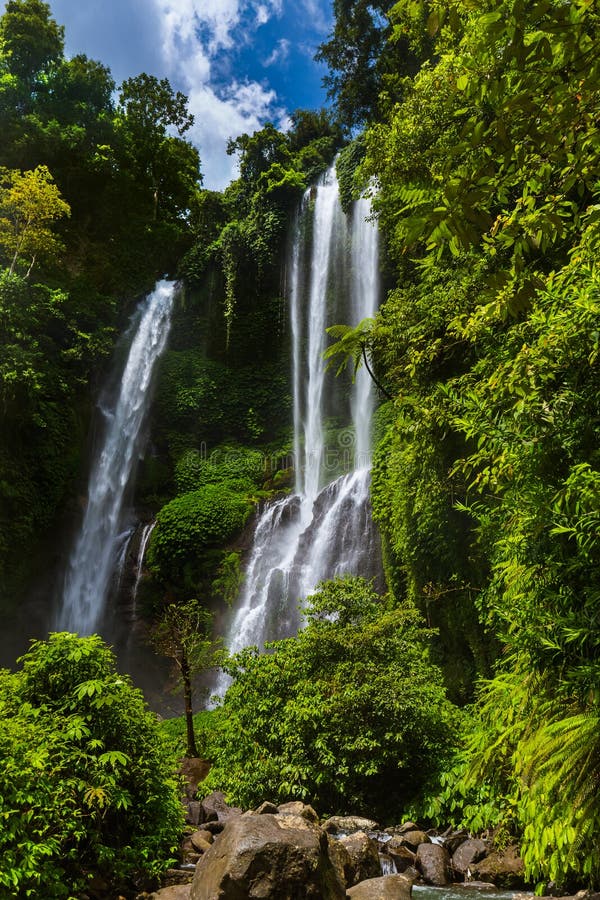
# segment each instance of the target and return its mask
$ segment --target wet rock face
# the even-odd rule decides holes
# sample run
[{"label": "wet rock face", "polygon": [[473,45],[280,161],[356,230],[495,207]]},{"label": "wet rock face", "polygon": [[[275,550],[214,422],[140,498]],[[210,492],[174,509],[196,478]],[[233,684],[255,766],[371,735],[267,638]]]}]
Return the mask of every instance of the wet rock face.
[{"label": "wet rock face", "polygon": [[463,875],[469,870],[472,870],[474,865],[485,857],[487,850],[485,842],[480,839],[466,839],[455,851],[452,857],[452,867],[454,871]]},{"label": "wet rock face", "polygon": [[381,875],[381,866],[377,844],[363,831],[359,831],[341,838],[339,842],[347,851],[350,863],[344,870],[346,885],[351,887],[367,879],[375,878]]},{"label": "wet rock face", "polygon": [[419,845],[416,858],[417,867],[426,883],[435,886],[444,886],[450,883],[450,859],[448,854],[444,847],[433,843],[424,843]]},{"label": "wet rock face", "polygon": [[370,832],[379,830],[379,824],[373,820],[368,819],[355,816],[334,816],[322,822],[322,826],[325,831],[333,835],[340,833],[348,835],[359,831]]},{"label": "wet rock face", "polygon": [[328,838],[317,825],[300,816],[264,814],[231,818],[210,849],[205,852],[197,866],[192,885],[191,900],[298,900],[313,898],[317,900],[345,900],[345,888],[328,854]]}]

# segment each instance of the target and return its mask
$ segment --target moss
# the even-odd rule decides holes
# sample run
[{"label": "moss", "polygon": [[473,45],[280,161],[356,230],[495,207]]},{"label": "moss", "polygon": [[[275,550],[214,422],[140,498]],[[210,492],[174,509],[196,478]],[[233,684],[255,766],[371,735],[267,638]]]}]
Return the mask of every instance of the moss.
[{"label": "moss", "polygon": [[250,516],[253,506],[247,496],[233,491],[225,484],[209,484],[198,490],[186,493],[174,499],[160,510],[148,551],[148,564],[155,575],[165,581],[181,578],[187,565],[202,551],[225,543],[239,533]]}]

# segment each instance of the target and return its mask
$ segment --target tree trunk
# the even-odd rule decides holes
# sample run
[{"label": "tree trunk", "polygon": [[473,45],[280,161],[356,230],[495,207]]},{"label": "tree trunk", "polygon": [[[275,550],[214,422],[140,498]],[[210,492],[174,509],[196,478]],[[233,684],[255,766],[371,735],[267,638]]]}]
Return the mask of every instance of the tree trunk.
[{"label": "tree trunk", "polygon": [[378,388],[388,400],[393,400],[393,397],[379,381],[376,377],[371,368],[369,364],[366,348],[365,344],[363,342],[362,347],[362,353],[365,367],[369,375],[375,384]]},{"label": "tree trunk", "polygon": [[190,668],[187,656],[184,656],[181,662],[181,671],[184,689],[184,697],[187,741],[187,749],[186,753],[187,757],[197,757],[198,753],[196,747],[193,721],[192,702],[192,689]]}]

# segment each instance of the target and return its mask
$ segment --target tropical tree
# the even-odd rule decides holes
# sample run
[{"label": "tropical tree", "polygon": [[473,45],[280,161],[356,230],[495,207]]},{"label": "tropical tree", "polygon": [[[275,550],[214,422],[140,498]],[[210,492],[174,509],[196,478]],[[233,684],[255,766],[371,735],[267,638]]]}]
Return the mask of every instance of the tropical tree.
[{"label": "tropical tree", "polygon": [[165,608],[153,627],[150,639],[155,650],[172,661],[176,667],[183,691],[186,726],[187,747],[186,752],[188,757],[197,757],[198,753],[196,744],[193,719],[193,678],[220,664],[222,657],[221,642],[212,638],[212,617],[209,611],[202,607],[196,599],[179,603],[169,603]]},{"label": "tropical tree", "polygon": [[0,54],[3,68],[30,88],[38,76],[62,59],[64,40],[64,28],[58,25],[51,17],[50,5],[40,0],[7,0],[4,13],[0,19]]},{"label": "tropical tree", "polygon": [[51,223],[70,215],[70,207],[62,198],[47,166],[39,166],[34,170],[25,172],[0,170],[0,243],[10,259],[10,274],[15,271],[18,261],[22,258],[29,260],[27,278],[39,257],[54,261],[64,246],[50,228]]},{"label": "tropical tree", "polygon": [[322,584],[306,604],[307,625],[296,637],[270,643],[266,654],[252,647],[232,657],[223,668],[234,678],[222,704],[218,730],[208,747],[213,766],[205,790],[225,789],[236,802],[252,806],[263,797],[309,799],[323,810],[354,810],[392,816],[418,794],[424,781],[440,767],[455,739],[456,712],[445,698],[440,672],[428,659],[427,644],[430,633],[412,604],[396,604],[389,596],[381,597],[362,578],[348,577]]},{"label": "tropical tree", "polygon": [[[181,138],[193,124],[194,118],[187,108],[187,97],[180,91],[174,92],[168,80],[161,79],[143,73],[122,83],[119,98],[120,126],[130,160],[139,175],[148,186],[152,195],[152,217],[157,220],[160,203],[165,193],[163,189],[165,180],[184,181],[188,186],[187,199],[200,179],[198,152]],[[168,129],[175,129],[179,137],[171,137]],[[175,209],[181,211],[186,208],[180,204]]]},{"label": "tropical tree", "polygon": [[70,634],[52,634],[47,641],[35,641],[20,662],[22,668],[14,674],[0,670],[0,712],[3,723],[0,738],[0,894],[4,897],[45,897],[56,900],[85,895],[95,874],[110,885],[111,896],[126,893],[165,870],[171,862],[183,822],[170,748],[163,741],[155,716],[147,709],[140,691],[134,688],[128,677],[116,673],[114,656],[98,636],[83,638]]}]

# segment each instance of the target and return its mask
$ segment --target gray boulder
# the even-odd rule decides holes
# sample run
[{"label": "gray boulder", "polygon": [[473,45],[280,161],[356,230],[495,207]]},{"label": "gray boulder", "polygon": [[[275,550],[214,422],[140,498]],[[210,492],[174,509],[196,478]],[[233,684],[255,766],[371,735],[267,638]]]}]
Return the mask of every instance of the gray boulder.
[{"label": "gray boulder", "polygon": [[204,815],[203,823],[220,822],[224,822],[234,817],[242,815],[242,809],[231,807],[226,803],[223,792],[213,792],[201,801],[202,808]]},{"label": "gray boulder", "polygon": [[294,815],[299,816],[311,822],[318,823],[318,815],[312,806],[305,804],[300,801],[291,801],[278,806],[277,812],[282,815]]},{"label": "gray boulder", "polygon": [[163,888],[151,894],[149,900],[189,900],[191,888],[191,884],[187,884],[183,885],[177,885]]},{"label": "gray boulder", "polygon": [[340,838],[339,843],[346,849],[351,863],[345,870],[346,886],[351,887],[364,880],[379,877],[381,873],[381,866],[377,844],[363,831],[359,831]]},{"label": "gray boulder", "polygon": [[364,818],[353,816],[334,816],[324,821],[322,826],[325,831],[331,834],[343,833],[348,834],[352,834],[359,831],[367,832],[380,830],[377,822]]},{"label": "gray boulder", "polygon": [[485,842],[480,839],[468,839],[461,844],[452,855],[451,864],[454,871],[463,875],[469,870],[472,870],[474,865],[485,857],[487,852],[487,848]]},{"label": "gray boulder", "polygon": [[430,837],[424,832],[420,830],[412,830],[414,831],[409,831],[396,835],[399,846],[401,844],[416,852],[419,846],[423,844],[427,844],[431,843]]},{"label": "gray boulder", "polygon": [[430,843],[428,844],[424,843],[419,845],[416,858],[417,867],[421,873],[426,883],[435,886],[446,886],[450,881],[450,859],[448,854],[444,847],[438,844]]},{"label": "gray boulder", "polygon": [[444,837],[444,845],[451,857],[463,843],[469,839],[469,833],[464,830],[453,832],[450,829]]},{"label": "gray boulder", "polygon": [[510,846],[502,851],[493,851],[485,858],[474,865],[471,871],[474,878],[479,880],[493,882],[499,886],[509,888],[522,886],[524,882],[524,866],[519,854],[519,849],[515,846]]},{"label": "gray boulder", "polygon": [[192,884],[191,900],[301,900],[308,897],[317,900],[344,900],[345,888],[328,854],[328,840],[326,834],[315,824],[299,816],[263,814],[259,816],[230,818],[224,829],[197,865]]},{"label": "gray boulder", "polygon": [[395,836],[385,844],[385,851],[393,860],[399,873],[406,871],[410,867],[415,867],[416,853],[405,844],[401,837]]},{"label": "gray boulder", "polygon": [[375,878],[363,881],[354,887],[350,888],[347,893],[347,897],[353,900],[410,900],[412,888],[412,881],[408,878],[402,875],[390,875],[383,877]]}]

